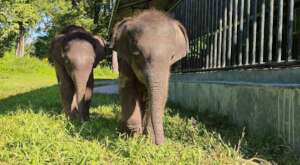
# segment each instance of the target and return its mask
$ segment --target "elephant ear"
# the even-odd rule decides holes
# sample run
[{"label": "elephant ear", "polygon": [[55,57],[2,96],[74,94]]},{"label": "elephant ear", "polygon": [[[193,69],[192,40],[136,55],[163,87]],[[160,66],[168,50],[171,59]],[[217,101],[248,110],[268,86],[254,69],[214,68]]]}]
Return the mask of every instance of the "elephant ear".
[{"label": "elephant ear", "polygon": [[60,61],[62,61],[58,59],[61,58],[62,58],[62,46],[61,46],[65,36],[64,34],[59,34],[61,35],[57,35],[52,41],[50,45],[48,55],[49,53],[48,59],[50,63],[52,63]]},{"label": "elephant ear", "polygon": [[[189,41],[187,32],[185,28],[180,22],[176,21],[175,20],[176,32],[176,38],[180,38],[175,41],[178,42],[174,45],[178,45],[179,43],[179,46],[176,46],[176,49],[174,55],[172,56],[171,63],[172,64],[176,62],[186,56],[189,52]],[[183,46],[182,43],[183,39],[185,44]]]},{"label": "elephant ear", "polygon": [[124,27],[124,24],[131,20],[131,17],[126,17],[128,18],[125,18],[121,21],[119,22],[114,26],[113,33],[110,44],[109,43],[109,48],[114,50],[116,47],[117,43],[116,43],[117,41],[120,37]]},{"label": "elephant ear", "polygon": [[93,36],[96,41],[96,44],[94,46],[96,58],[95,56],[94,67],[93,65],[94,69],[100,61],[104,59],[106,55],[107,55],[105,50],[107,45],[107,42],[102,38],[99,36],[95,35]]}]

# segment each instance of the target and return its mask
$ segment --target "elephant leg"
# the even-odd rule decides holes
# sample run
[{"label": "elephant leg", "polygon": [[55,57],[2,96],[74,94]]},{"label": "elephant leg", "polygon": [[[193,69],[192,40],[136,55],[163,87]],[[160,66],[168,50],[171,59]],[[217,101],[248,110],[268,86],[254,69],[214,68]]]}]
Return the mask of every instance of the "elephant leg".
[{"label": "elephant leg", "polygon": [[[75,92],[74,86],[72,80],[67,73],[63,66],[59,65],[60,64],[55,64],[56,75],[57,75],[59,89],[61,100],[66,117],[68,117],[72,118],[74,111],[76,111],[76,104],[74,106],[74,100]],[[76,99],[75,101],[76,103]]]},{"label": "elephant leg", "polygon": [[90,120],[89,119],[89,110],[91,102],[91,101],[93,94],[94,80],[93,73],[91,73],[89,77],[89,79],[87,83],[86,89],[84,97],[84,103],[85,105],[83,111],[81,115],[82,115],[84,121]]},{"label": "elephant leg", "polygon": [[121,113],[121,128],[120,128],[122,132],[126,132],[131,134],[135,134],[136,133],[141,134],[142,132],[142,116],[140,106],[138,102],[138,93],[135,85],[137,81],[137,80],[133,72],[130,67],[125,61],[121,60],[120,59],[119,66],[120,73],[119,80],[119,89],[121,105],[122,110]]},{"label": "elephant leg", "polygon": [[140,83],[140,82],[136,84],[136,88],[138,89],[138,102],[141,110],[142,118],[142,129],[144,134],[148,134],[152,135],[153,129],[152,125],[150,109],[149,102],[149,98],[146,86],[142,83]]}]

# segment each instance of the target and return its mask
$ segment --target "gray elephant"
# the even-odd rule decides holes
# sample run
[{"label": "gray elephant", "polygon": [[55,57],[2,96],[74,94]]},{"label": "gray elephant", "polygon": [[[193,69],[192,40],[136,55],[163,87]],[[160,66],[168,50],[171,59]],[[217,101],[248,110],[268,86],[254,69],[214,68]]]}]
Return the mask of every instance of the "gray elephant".
[{"label": "gray elephant", "polygon": [[132,134],[139,133],[147,133],[151,135],[156,145],[164,143],[163,118],[164,109],[167,100],[170,71],[171,65],[185,56],[189,50],[189,46],[187,33],[182,24],[159,11],[151,9],[143,12],[133,17],[126,18],[115,25],[110,47],[117,51],[119,58],[119,70],[120,74],[119,81],[119,89],[122,112],[121,113],[121,130]]},{"label": "gray elephant", "polygon": [[59,86],[59,89],[64,110],[67,117],[71,119],[78,119],[82,121],[85,121],[89,119],[89,108],[93,93],[94,80],[93,73],[93,69],[105,55],[105,41],[100,37],[94,36],[81,27],[73,25],[70,25],[63,30],[60,35],[56,36],[54,40],[52,41],[50,49],[50,58],[54,64]]}]

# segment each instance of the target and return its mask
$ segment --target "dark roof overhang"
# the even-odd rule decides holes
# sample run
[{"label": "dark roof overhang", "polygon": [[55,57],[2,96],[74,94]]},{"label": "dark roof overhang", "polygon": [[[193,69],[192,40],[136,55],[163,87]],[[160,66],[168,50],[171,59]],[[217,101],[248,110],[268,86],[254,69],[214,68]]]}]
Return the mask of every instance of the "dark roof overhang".
[{"label": "dark roof overhang", "polygon": [[111,16],[109,24],[109,34],[110,34],[115,23],[123,19],[123,18],[131,16],[137,12],[139,12],[139,11],[151,8],[155,8],[159,10],[168,11],[175,7],[181,0],[116,0],[113,6],[112,16]]}]

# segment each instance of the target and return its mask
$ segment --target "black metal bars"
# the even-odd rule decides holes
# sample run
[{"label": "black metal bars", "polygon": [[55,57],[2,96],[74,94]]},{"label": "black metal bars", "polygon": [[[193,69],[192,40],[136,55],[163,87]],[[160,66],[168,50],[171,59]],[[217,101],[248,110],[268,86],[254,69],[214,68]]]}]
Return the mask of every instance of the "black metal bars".
[{"label": "black metal bars", "polygon": [[173,71],[178,72],[191,72],[198,71],[217,70],[259,68],[300,65],[300,61],[297,59],[298,55],[293,55],[300,52],[293,51],[294,45],[294,21],[295,17],[294,12],[295,2],[300,2],[297,0],[182,0],[172,11],[176,19],[182,22],[189,33],[191,51],[186,58],[174,65]]}]

